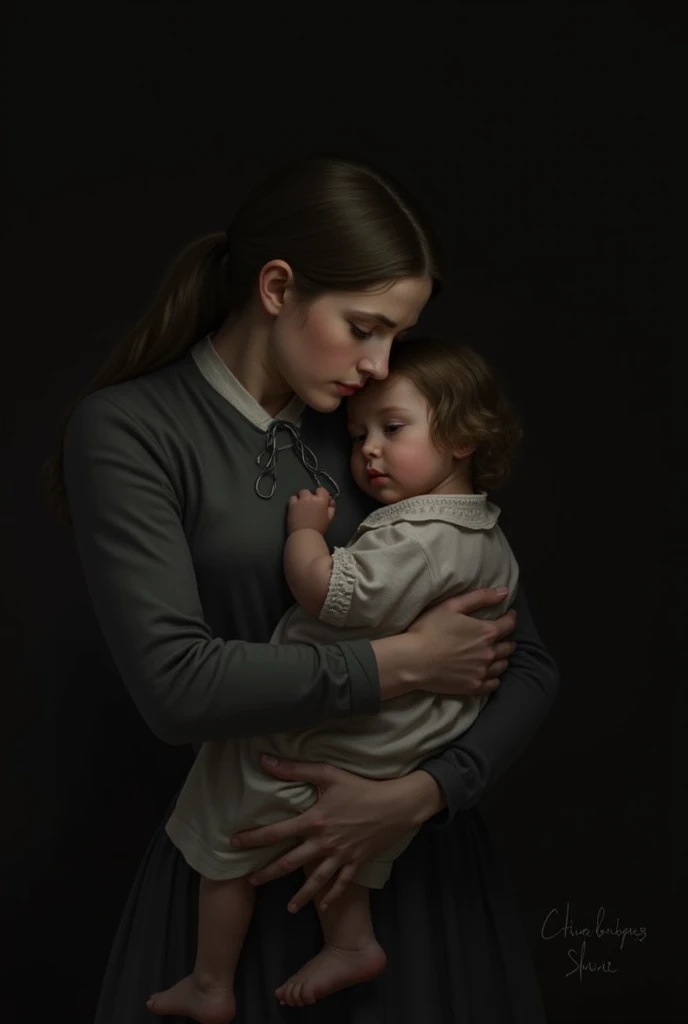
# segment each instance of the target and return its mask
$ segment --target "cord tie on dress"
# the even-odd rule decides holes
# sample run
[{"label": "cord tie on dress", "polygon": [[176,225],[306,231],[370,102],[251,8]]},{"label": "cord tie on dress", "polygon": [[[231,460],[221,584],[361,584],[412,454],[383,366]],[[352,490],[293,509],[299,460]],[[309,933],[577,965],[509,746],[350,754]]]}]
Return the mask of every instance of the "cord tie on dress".
[{"label": "cord tie on dress", "polygon": [[[319,468],[317,457],[301,438],[299,428],[287,420],[273,420],[266,431],[265,448],[256,458],[257,464],[262,467],[254,485],[257,496],[267,500],[275,494],[277,479],[276,473],[278,452],[293,449],[305,469],[310,473],[318,487],[325,487],[333,498],[337,498],[340,490],[335,480],[326,472]],[[280,430],[290,435],[290,440],[287,444],[279,445],[277,437]],[[270,481],[267,494],[261,488],[263,479]]]}]

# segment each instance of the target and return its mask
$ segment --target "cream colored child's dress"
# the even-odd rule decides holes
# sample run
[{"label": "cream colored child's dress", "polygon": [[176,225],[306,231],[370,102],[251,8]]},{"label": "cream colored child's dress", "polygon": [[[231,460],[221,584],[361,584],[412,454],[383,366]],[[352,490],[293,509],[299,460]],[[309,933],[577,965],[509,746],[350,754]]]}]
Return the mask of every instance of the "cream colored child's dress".
[{"label": "cream colored child's dress", "polygon": [[[257,849],[233,850],[229,843],[234,832],[279,821],[307,810],[318,798],[313,785],[276,780],[260,767],[261,753],[303,761],[324,762],[369,778],[388,779],[406,774],[450,743],[473,723],[488,698],[465,697],[455,698],[416,692],[383,702],[379,714],[339,719],[300,733],[271,735],[203,744],[165,829],[193,869],[211,879],[232,879],[258,870],[295,845],[294,841]],[[502,604],[477,614],[496,619],[508,609],[518,584],[518,565],[498,522],[499,509],[482,495],[417,496],[376,510],[364,520],[347,546],[334,549],[330,587],[319,618],[313,618],[296,605],[283,616],[270,641],[274,643],[332,644],[346,639],[382,637],[403,632],[425,607],[451,596],[483,587],[508,586],[509,596]],[[377,858],[361,865],[354,880],[370,888],[384,887],[395,859],[415,836],[415,829]]]}]

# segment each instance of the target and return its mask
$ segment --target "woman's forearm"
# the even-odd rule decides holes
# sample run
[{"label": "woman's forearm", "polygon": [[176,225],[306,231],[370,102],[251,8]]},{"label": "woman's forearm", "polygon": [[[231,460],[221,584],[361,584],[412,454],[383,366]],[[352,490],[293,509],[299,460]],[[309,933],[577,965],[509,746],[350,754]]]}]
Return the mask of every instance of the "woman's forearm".
[{"label": "woman's forearm", "polygon": [[418,638],[407,633],[378,639],[371,641],[371,647],[377,663],[379,680],[380,698],[383,702],[418,689],[421,678],[421,659],[422,655]]},{"label": "woman's forearm", "polygon": [[447,805],[445,795],[443,790],[434,777],[422,769],[418,769],[404,777],[405,800],[407,801],[409,822],[413,827],[418,827],[431,818],[445,809]]},{"label": "woman's forearm", "polygon": [[322,721],[360,714],[375,714],[379,709],[377,665],[368,640],[355,640],[323,647],[303,644],[278,645],[221,639],[206,623],[191,554],[181,519],[181,511],[165,467],[128,411],[95,393],[79,407],[70,420],[65,445],[65,476],[76,541],[96,615],[117,668],[139,712],[154,733],[165,742],[176,745],[311,728]]},{"label": "woman's forearm", "polygon": [[559,679],[557,667],[542,643],[532,620],[524,594],[519,590],[514,604],[518,617],[516,629],[513,636],[517,646],[499,688],[491,697],[473,725],[447,748],[419,766],[433,777],[446,795],[447,809],[436,824],[447,824],[457,811],[473,806],[489,786],[493,784],[520,754],[549,713],[558,693]]}]

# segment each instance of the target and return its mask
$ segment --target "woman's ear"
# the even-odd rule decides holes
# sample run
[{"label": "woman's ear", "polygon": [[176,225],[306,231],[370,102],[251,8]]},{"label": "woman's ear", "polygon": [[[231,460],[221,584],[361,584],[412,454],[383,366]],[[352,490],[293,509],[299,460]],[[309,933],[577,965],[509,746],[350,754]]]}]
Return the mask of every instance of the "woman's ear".
[{"label": "woman's ear", "polygon": [[277,316],[283,307],[288,296],[293,287],[294,278],[290,265],[282,260],[272,260],[265,264],[261,269],[258,276],[258,296],[263,307],[271,316]]}]

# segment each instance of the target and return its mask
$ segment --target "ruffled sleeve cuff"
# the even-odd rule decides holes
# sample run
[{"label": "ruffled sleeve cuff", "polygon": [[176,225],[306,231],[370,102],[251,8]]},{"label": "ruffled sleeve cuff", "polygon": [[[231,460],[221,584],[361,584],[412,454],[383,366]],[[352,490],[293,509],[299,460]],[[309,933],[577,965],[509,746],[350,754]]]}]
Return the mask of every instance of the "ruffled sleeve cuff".
[{"label": "ruffled sleeve cuff", "polygon": [[348,548],[342,547],[335,547],[332,556],[332,569],[328,591],[319,618],[323,622],[336,626],[343,626],[350,608],[356,579],[356,561],[354,556]]}]

